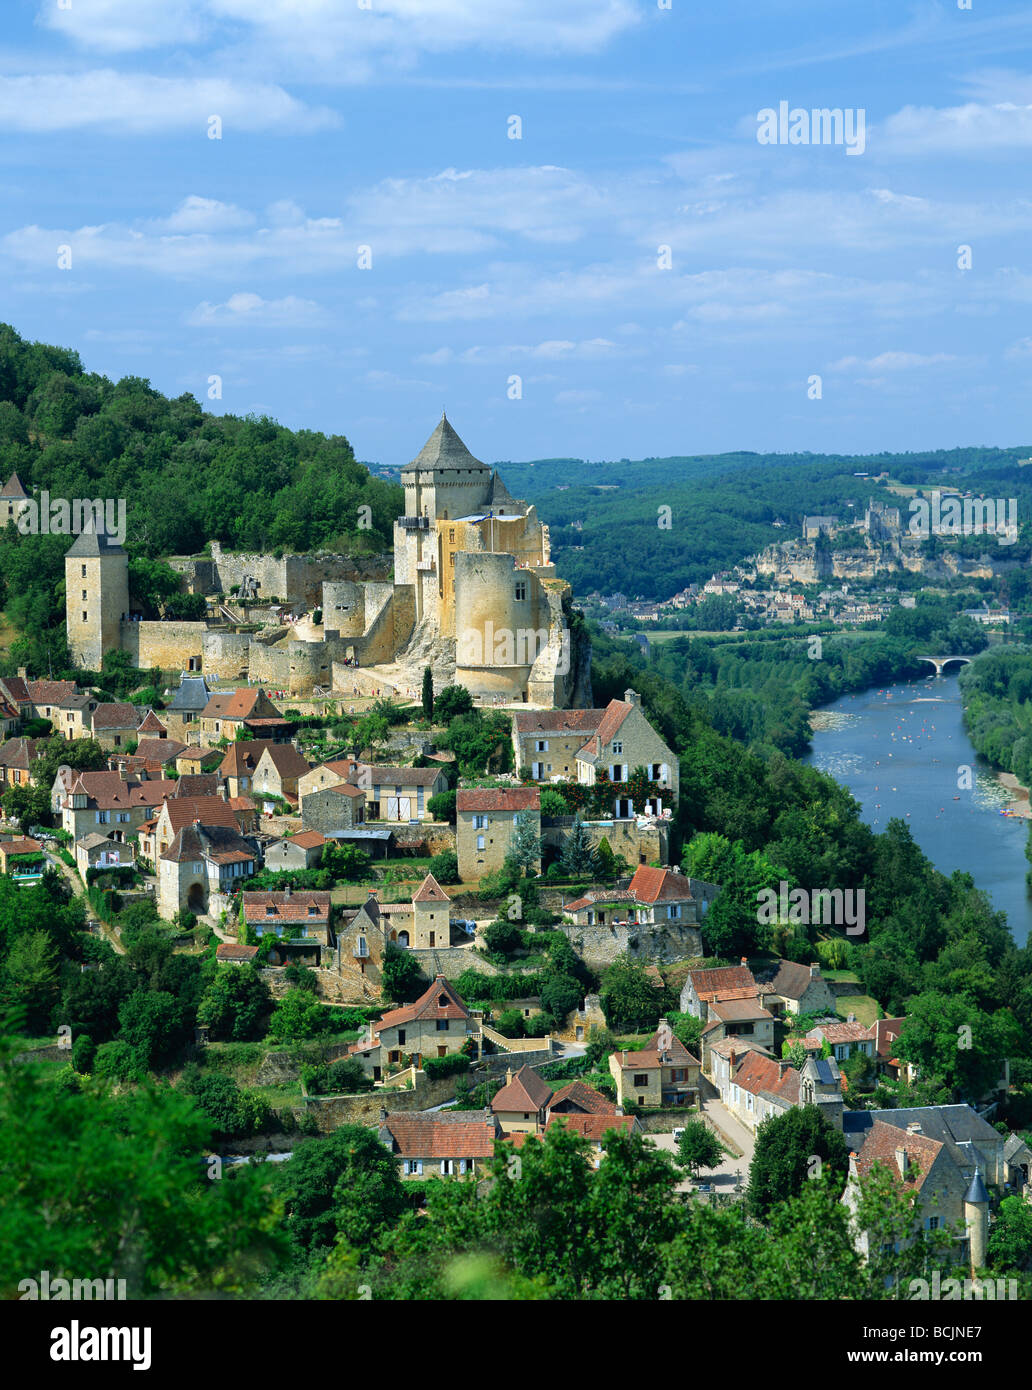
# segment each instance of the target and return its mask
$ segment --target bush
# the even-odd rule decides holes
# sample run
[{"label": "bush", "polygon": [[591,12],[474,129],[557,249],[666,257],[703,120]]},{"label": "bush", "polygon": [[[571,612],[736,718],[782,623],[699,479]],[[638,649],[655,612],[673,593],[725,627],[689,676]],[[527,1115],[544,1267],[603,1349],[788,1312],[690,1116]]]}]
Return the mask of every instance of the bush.
[{"label": "bush", "polygon": [[291,963],[285,969],[285,977],[288,983],[308,993],[316,994],[318,989],[318,980],[313,970],[305,964]]},{"label": "bush", "polygon": [[128,1043],[120,1038],[101,1045],[95,1053],[94,1070],[97,1075],[106,1080],[124,1082],[141,1079],[146,1069],[141,1062],[136,1052]]},{"label": "bush", "polygon": [[268,1036],[275,1041],[288,1042],[303,1040],[314,1037],[325,1030],[326,1024],[324,1009],[313,994],[297,987],[292,987],[287,991],[274,1010],[269,1025]]},{"label": "bush", "polygon": [[435,821],[445,821],[455,824],[456,820],[456,791],[452,790],[431,796],[427,803],[427,810]]},{"label": "bush", "polygon": [[423,1060],[422,1068],[429,1079],[435,1080],[450,1076],[468,1072],[470,1068],[470,1059],[461,1053],[454,1053],[441,1057],[430,1057]]},{"label": "bush", "polygon": [[508,955],[521,947],[523,943],[522,933],[515,923],[502,919],[497,919],[486,927],[483,932],[484,944],[489,951],[504,955]]},{"label": "bush", "polygon": [[469,690],[457,683],[444,687],[436,696],[433,703],[433,714],[436,721],[442,724],[449,724],[454,718],[468,714],[473,710],[473,698]]},{"label": "bush", "polygon": [[457,855],[451,851],[446,851],[430,858],[429,871],[440,884],[456,884],[460,882]]},{"label": "bush", "polygon": [[514,1008],[505,1010],[497,1019],[494,1024],[495,1029],[504,1036],[510,1038],[519,1038],[524,1036],[524,1019],[522,1013],[519,1009]]},{"label": "bush", "polygon": [[544,980],[540,992],[542,1008],[557,1020],[564,1021],[570,1012],[581,1005],[584,993],[582,983],[572,976],[560,974],[549,974]]},{"label": "bush", "polygon": [[374,1083],[365,1073],[360,1063],[355,1058],[344,1058],[325,1066],[302,1068],[301,1077],[308,1092],[317,1095],[332,1094],[353,1094],[372,1090]]},{"label": "bush", "polygon": [[71,1052],[71,1062],[75,1071],[81,1074],[88,1074],[92,1071],[97,1050],[92,1038],[86,1033],[82,1033],[74,1040]]}]

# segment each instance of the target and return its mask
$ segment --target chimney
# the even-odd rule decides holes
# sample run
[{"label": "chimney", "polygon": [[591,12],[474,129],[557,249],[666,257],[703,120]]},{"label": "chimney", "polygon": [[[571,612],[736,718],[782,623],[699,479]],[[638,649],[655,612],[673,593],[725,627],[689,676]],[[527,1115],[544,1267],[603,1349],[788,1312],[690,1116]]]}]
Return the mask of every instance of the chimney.
[{"label": "chimney", "polygon": [[511,1083],[513,1079],[513,1072],[511,1067],[506,1068],[506,1083],[507,1085]]},{"label": "chimney", "polygon": [[854,1152],[850,1152],[848,1159],[848,1169],[849,1177],[854,1178],[858,1178],[859,1174],[858,1167],[858,1155]]},{"label": "chimney", "polygon": [[118,771],[121,782],[126,782],[128,779],[128,770],[126,762],[123,760],[118,763]]},{"label": "chimney", "polygon": [[383,1124],[387,1121],[387,1110],[381,1106],[379,1114],[380,1118],[380,1123]]},{"label": "chimney", "polygon": [[736,1053],[733,1047],[729,1053],[729,1063],[732,1073],[736,1064]]},{"label": "chimney", "polygon": [[748,961],[747,957],[743,955],[740,959],[740,965],[744,968],[748,968]]},{"label": "chimney", "polygon": [[23,680],[27,680],[28,676],[27,667],[22,666],[17,668],[17,676]]},{"label": "chimney", "polygon": [[847,1016],[847,1023],[856,1023],[856,1016],[854,1012],[850,1012]]},{"label": "chimney", "polygon": [[778,1064],[779,1081],[783,1078],[790,1064],[786,1059],[778,1059]]},{"label": "chimney", "polygon": [[291,887],[289,883],[284,888],[284,899],[290,899],[291,895]]},{"label": "chimney", "polygon": [[923,1132],[919,1122],[913,1122],[907,1126],[907,1132],[914,1134],[922,1134]]},{"label": "chimney", "polygon": [[629,704],[634,705],[640,705],[640,697],[638,693],[628,688],[624,693],[624,701]]},{"label": "chimney", "polygon": [[819,978],[820,974],[820,967],[818,963],[810,963],[809,967],[811,980]]},{"label": "chimney", "polygon": [[895,1149],[895,1156],[897,1165],[901,1178],[905,1179],[907,1170],[908,1160],[908,1155],[905,1147],[901,1145]]}]

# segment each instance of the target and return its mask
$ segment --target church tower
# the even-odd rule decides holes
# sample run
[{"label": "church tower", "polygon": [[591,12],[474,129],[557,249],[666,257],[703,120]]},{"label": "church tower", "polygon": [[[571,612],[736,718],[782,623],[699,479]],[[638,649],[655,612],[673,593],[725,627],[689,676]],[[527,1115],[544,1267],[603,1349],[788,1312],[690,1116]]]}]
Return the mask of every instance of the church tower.
[{"label": "church tower", "polygon": [[65,564],[67,641],[73,662],[89,670],[100,671],[105,652],[121,649],[120,623],[129,615],[128,557],[124,549],[106,533],[83,531],[66,553]]}]

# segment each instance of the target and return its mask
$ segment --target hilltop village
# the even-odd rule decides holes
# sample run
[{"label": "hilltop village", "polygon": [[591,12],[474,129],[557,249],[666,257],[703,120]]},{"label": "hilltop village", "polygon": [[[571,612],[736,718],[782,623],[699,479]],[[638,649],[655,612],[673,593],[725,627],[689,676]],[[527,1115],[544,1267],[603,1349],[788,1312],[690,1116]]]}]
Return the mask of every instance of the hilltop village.
[{"label": "hilltop village", "polygon": [[[67,638],[83,679],[39,679],[26,670],[0,678],[0,784],[7,827],[0,836],[0,878],[27,895],[55,893],[84,902],[92,945],[81,971],[102,977],[142,948],[199,964],[205,982],[189,1047],[195,1095],[208,1095],[206,1065],[226,1067],[240,1115],[220,1130],[238,1155],[277,1152],[291,1131],[325,1143],[343,1127],[363,1127],[412,1189],[429,1179],[488,1180],[499,1151],[517,1156],[562,1130],[576,1137],[590,1170],[601,1169],[613,1145],[645,1142],[677,1160],[680,1195],[737,1202],[761,1182],[765,1136],[807,1130],[847,1162],[842,1204],[855,1217],[872,1171],[914,1206],[922,1230],[947,1232],[951,1264],[978,1277],[987,1267],[991,1217],[1002,1201],[1032,1197],[1032,1152],[1023,1134],[985,1119],[999,1087],[982,1081],[960,1101],[905,1105],[923,1074],[898,1045],[912,1019],[884,1014],[828,936],[806,943],[780,921],[763,951],[731,951],[721,897],[743,888],[697,875],[685,850],[680,760],[633,686],[595,704],[586,627],[550,558],[548,527],[465,447],[445,417],[402,476],[406,513],[395,521],[393,557],[211,553],[171,559],[186,592],[204,598],[206,617],[193,621],[142,620],[134,608],[126,550],[100,531],[79,534],[65,556]],[[71,1027],[72,1067],[128,1087],[161,1059],[163,1042],[130,1044],[109,1021]],[[808,582],[846,575],[823,542],[836,537],[835,518],[806,518],[802,541],[756,558],[755,574]],[[908,563],[898,514],[872,506],[863,521],[875,568]],[[27,498],[16,477],[3,490],[9,521]],[[857,1255],[869,1258],[869,1228],[853,1221]],[[716,576],[707,592],[737,592],[736,580]]]}]

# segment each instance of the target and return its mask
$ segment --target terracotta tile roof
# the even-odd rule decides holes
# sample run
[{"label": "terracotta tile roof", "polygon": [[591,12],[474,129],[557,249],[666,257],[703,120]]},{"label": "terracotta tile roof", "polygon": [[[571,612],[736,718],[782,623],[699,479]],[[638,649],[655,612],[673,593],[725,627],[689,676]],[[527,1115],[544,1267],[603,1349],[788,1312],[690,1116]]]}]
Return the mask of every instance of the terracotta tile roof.
[{"label": "terracotta tile roof", "polygon": [[766,1092],[791,1104],[798,1104],[800,1075],[798,1071],[785,1062],[751,1050],[738,1063],[733,1075],[734,1082],[744,1090],[753,1094]]},{"label": "terracotta tile roof", "polygon": [[898,1183],[904,1180],[897,1156],[897,1150],[905,1150],[907,1171],[916,1166],[919,1171],[916,1176],[906,1180],[904,1186],[919,1191],[944,1146],[942,1142],[924,1135],[900,1129],[876,1119],[870,1127],[856,1160],[858,1175],[867,1176],[875,1162],[884,1163]]},{"label": "terracotta tile roof", "polygon": [[179,829],[166,852],[161,855],[161,859],[168,862],[184,862],[192,860],[208,859],[217,864],[254,861],[256,857],[254,851],[242,838],[237,830],[223,825],[208,825],[188,824]]},{"label": "terracotta tile roof", "polygon": [[141,782],[123,780],[118,772],[103,771],[73,773],[75,779],[71,788],[71,794],[85,794],[88,799],[88,809],[127,809],[133,807],[158,807],[172,795],[176,785],[173,780],[149,779]]},{"label": "terracotta tile roof", "polygon": [[224,756],[222,751],[208,747],[189,746],[183,749],[178,756],[184,761],[203,763],[210,760],[217,760],[221,761]]},{"label": "terracotta tile roof", "polygon": [[450,899],[448,895],[431,873],[428,873],[414,895],[412,900],[416,902],[428,901],[450,903]]},{"label": "terracotta tile roof", "polygon": [[497,1114],[503,1112],[532,1113],[544,1108],[553,1095],[552,1089],[531,1067],[524,1065],[513,1076],[511,1080],[497,1092],[491,1103],[491,1110]]},{"label": "terracotta tile roof", "polygon": [[27,771],[36,755],[36,751],[40,740],[34,740],[24,737],[19,737],[6,741],[0,748],[0,766],[19,769]]},{"label": "terracotta tile roof", "polygon": [[41,852],[42,848],[41,843],[29,837],[24,837],[0,842],[0,850],[6,855],[18,855]]},{"label": "terracotta tile roof", "polygon": [[688,975],[696,994],[727,989],[747,988],[754,993],[757,989],[756,982],[747,965],[693,970]]},{"label": "terracotta tile roof", "polygon": [[[329,891],[293,890],[289,895],[281,891],[246,891],[241,894],[241,904],[245,921],[252,923],[279,920],[287,922],[311,921],[323,924],[328,923],[331,911],[331,896]],[[316,913],[309,912],[310,907],[317,908]]]},{"label": "terracotta tile roof", "polygon": [[259,951],[260,947],[231,943],[219,943],[216,949],[216,960],[222,962],[236,962],[240,961],[247,962],[254,960]]},{"label": "terracotta tile roof", "polygon": [[242,720],[251,716],[263,693],[260,688],[240,688],[230,692],[220,692],[212,693],[202,712],[202,717],[232,720]]},{"label": "terracotta tile roof", "polygon": [[575,1112],[604,1116],[617,1115],[617,1105],[603,1094],[578,1079],[565,1085],[553,1095],[548,1105],[549,1114]]},{"label": "terracotta tile roof", "polygon": [[761,1005],[757,994],[747,998],[722,1001],[711,1001],[708,1005],[710,1012],[721,1022],[730,1022],[771,1019],[773,1015]]},{"label": "terracotta tile roof", "polygon": [[0,498],[7,499],[25,499],[29,496],[25,491],[16,472],[14,471],[0,490]]},{"label": "terracotta tile roof", "polygon": [[770,983],[773,992],[785,998],[800,1000],[811,983],[811,970],[809,965],[781,960],[777,973]]},{"label": "terracotta tile roof", "polygon": [[501,1136],[496,1120],[482,1112],[458,1112],[446,1119],[442,1113],[422,1112],[389,1112],[380,1127],[381,1138],[389,1139],[394,1152],[402,1158],[421,1159],[489,1158],[493,1155],[495,1138]]},{"label": "terracotta tile roof", "polygon": [[336,774],[346,781],[358,770],[364,765],[353,759],[347,758],[326,761],[319,764],[313,770],[327,770]]},{"label": "terracotta tile roof", "polygon": [[432,786],[442,775],[442,769],[438,767],[430,768],[419,768],[369,764],[357,765],[366,772],[370,781],[373,786],[407,785],[418,786]]},{"label": "terracotta tile roof", "polygon": [[92,715],[92,724],[94,729],[137,729],[140,721],[140,711],[138,707],[128,702],[104,702],[97,705]]},{"label": "terracotta tile roof", "polygon": [[26,681],[26,687],[29,699],[33,704],[60,705],[83,694],[74,681],[40,681]]},{"label": "terracotta tile roof", "polygon": [[273,740],[237,740],[229,745],[218,770],[220,776],[224,777],[231,776],[252,775],[265,750],[274,746]]},{"label": "terracotta tile roof", "polygon": [[291,743],[275,743],[265,749],[261,761],[270,761],[281,778],[294,779],[309,771],[310,765]]},{"label": "terracotta tile roof", "polygon": [[28,691],[27,682],[20,676],[0,678],[0,690],[5,691],[8,697],[17,705],[31,703],[31,697]]},{"label": "terracotta tile roof", "polygon": [[601,1143],[604,1135],[613,1129],[627,1133],[632,1132],[636,1122],[634,1116],[614,1114],[560,1114],[552,1116],[546,1124],[546,1132],[557,1124],[561,1124],[594,1143]]},{"label": "terracotta tile roof", "polygon": [[174,761],[185,745],[175,740],[155,737],[139,740],[136,752],[133,756],[142,760],[164,764]]},{"label": "terracotta tile roof", "polygon": [[546,733],[558,736],[574,733],[584,734],[598,730],[606,713],[604,709],[517,711],[512,715],[517,734],[531,734]]},{"label": "terracotta tile roof", "polygon": [[285,841],[306,850],[314,848],[327,843],[326,837],[316,830],[307,830],[285,837]]},{"label": "terracotta tile roof", "polygon": [[816,1038],[819,1033],[831,1045],[860,1041],[869,1041],[873,1039],[873,1030],[869,1027],[854,1021],[822,1024],[817,1025],[809,1031],[807,1036]]},{"label": "terracotta tile roof", "polygon": [[345,783],[342,783],[334,786],[322,789],[322,790],[336,794],[353,798],[365,798],[365,791]]},{"label": "terracotta tile roof", "polygon": [[[470,1016],[470,1012],[449,981],[439,975],[428,989],[412,1004],[385,1013],[379,1021],[378,1028],[397,1026],[422,1018],[448,1018],[465,1019]],[[441,1008],[437,1001],[443,995],[448,1002]]]},{"label": "terracotta tile roof", "polygon": [[176,781],[176,790],[173,795],[173,799],[194,798],[204,798],[217,797],[219,793],[219,777],[213,773],[199,773],[197,774],[181,774]]},{"label": "terracotta tile roof", "polygon": [[[712,1043],[709,1048],[712,1052],[728,1059],[733,1052],[736,1056],[743,1056],[746,1052],[754,1051],[766,1056],[771,1055],[767,1048],[746,1038],[732,1036],[721,1039]],[[702,1031],[706,1032],[719,1025],[715,1022]]]},{"label": "terracotta tile roof", "polygon": [[456,803],[457,811],[482,812],[497,811],[515,812],[540,809],[540,790],[536,788],[514,788],[512,789],[474,789],[458,790]]},{"label": "terracotta tile roof", "polygon": [[661,1060],[658,1049],[661,1031],[658,1029],[644,1049],[637,1052],[617,1053],[622,1065],[626,1070],[634,1067],[655,1068],[662,1066],[678,1066],[699,1065],[698,1059],[693,1056],[675,1035],[671,1033],[668,1047]]},{"label": "terracotta tile roof", "polygon": [[893,1059],[895,1053],[895,1046],[906,1021],[905,1017],[878,1019],[873,1026],[876,1055],[881,1058]]},{"label": "terracotta tile roof", "polygon": [[639,865],[631,880],[629,888],[639,902],[649,903],[693,900],[689,878],[685,875],[670,869]]},{"label": "terracotta tile roof", "polygon": [[256,811],[256,802],[251,797],[244,795],[227,798],[227,803],[234,812],[252,812]]},{"label": "terracotta tile roof", "polygon": [[577,899],[563,905],[563,911],[579,911],[597,904],[608,903],[619,904],[636,902],[634,895],[627,890],[612,889],[608,890],[591,890]]},{"label": "terracotta tile roof", "polygon": [[171,830],[174,834],[184,827],[198,822],[206,826],[220,826],[237,830],[237,823],[232,807],[218,796],[185,797],[171,796],[165,802],[165,809]]},{"label": "terracotta tile roof", "polygon": [[[700,1001],[709,1002],[725,1002],[739,1000],[755,1000],[758,996],[757,988],[742,987],[738,989],[722,989],[710,991],[704,991],[699,995]],[[762,987],[759,987],[759,993],[762,998]]]},{"label": "terracotta tile roof", "polygon": [[611,700],[605,709],[602,720],[590,738],[577,753],[578,758],[590,761],[604,756],[607,745],[612,741],[624,721],[635,706],[625,701]]},{"label": "terracotta tile roof", "polygon": [[161,723],[154,711],[152,709],[147,712],[145,717],[139,726],[137,732],[141,734],[151,734],[162,735],[168,733],[165,725]]}]

